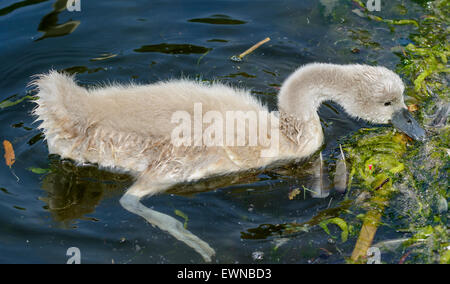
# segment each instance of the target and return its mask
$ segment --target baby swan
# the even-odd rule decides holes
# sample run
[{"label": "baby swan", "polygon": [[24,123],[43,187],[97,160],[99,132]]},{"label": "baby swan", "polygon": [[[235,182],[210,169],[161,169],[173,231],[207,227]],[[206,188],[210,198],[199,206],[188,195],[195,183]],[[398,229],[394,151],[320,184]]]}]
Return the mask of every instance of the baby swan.
[{"label": "baby swan", "polygon": [[40,127],[46,136],[49,152],[74,160],[79,163],[96,163],[101,167],[130,173],[137,179],[120,200],[122,207],[140,216],[197,251],[207,262],[216,253],[208,244],[184,228],[178,220],[144,206],[140,201],[144,197],[163,192],[177,183],[189,182],[209,177],[265,167],[310,156],[320,147],[323,141],[323,134],[317,110],[323,101],[330,100],[337,102],[352,116],[374,123],[386,124],[390,122],[413,138],[422,140],[426,135],[407,110],[403,98],[404,85],[398,75],[386,68],[361,65],[316,64],[302,66],[284,82],[279,95],[279,112],[270,112],[246,91],[237,89],[217,83],[207,84],[185,80],[177,80],[146,85],[110,86],[88,90],[77,85],[72,77],[53,71],[39,76],[31,83],[38,91],[34,113],[42,123]]}]

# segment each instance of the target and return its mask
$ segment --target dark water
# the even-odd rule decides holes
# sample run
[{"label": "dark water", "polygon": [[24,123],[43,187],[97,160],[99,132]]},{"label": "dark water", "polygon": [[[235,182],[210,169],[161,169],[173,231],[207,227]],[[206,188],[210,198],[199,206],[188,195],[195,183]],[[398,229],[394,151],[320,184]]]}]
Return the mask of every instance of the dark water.
[{"label": "dark water", "polygon": [[[399,27],[395,35],[382,25],[362,19],[350,11],[358,7],[350,1],[263,0],[245,1],[186,0],[146,1],[81,1],[81,11],[70,12],[64,9],[66,1],[3,0],[0,4],[0,100],[15,101],[27,95],[27,85],[32,75],[55,69],[76,73],[80,84],[91,85],[107,81],[148,83],[182,76],[222,81],[252,89],[252,93],[273,108],[278,88],[286,77],[300,65],[311,62],[356,63],[379,64],[393,69],[399,60],[390,49],[395,46],[407,44],[408,27]],[[68,247],[79,247],[83,263],[180,263],[203,262],[199,255],[182,243],[121,208],[119,198],[131,181],[128,177],[115,175],[89,167],[78,168],[69,162],[60,162],[57,157],[49,157],[46,144],[29,114],[34,106],[28,99],[15,105],[0,108],[0,139],[12,141],[16,155],[16,162],[11,169],[2,162],[0,168],[0,263],[66,263]],[[304,175],[262,174],[252,181],[190,196],[164,194],[144,201],[147,206],[173,216],[176,209],[188,216],[188,228],[210,244],[217,251],[215,261],[221,263],[302,263],[313,262],[330,263],[343,262],[351,253],[354,239],[337,246],[321,228],[314,228],[308,233],[292,236],[285,244],[275,249],[283,240],[273,237],[262,239],[241,239],[242,233],[259,225],[307,221],[324,209],[335,206],[343,198],[335,193],[325,199],[302,198],[291,201],[288,197],[289,190],[308,184],[309,178]],[[327,139],[323,152],[327,162],[332,163],[340,140],[365,124],[349,119],[336,105],[328,104],[319,110]],[[228,59],[267,37],[273,39],[258,49],[240,64]],[[404,2],[407,15],[419,14],[422,8],[410,1],[384,1],[383,5],[399,5]],[[376,236],[381,239],[393,237],[392,232],[382,229]],[[34,174],[29,168],[52,169],[48,174]],[[389,17],[396,10],[391,7],[378,14]],[[252,259],[253,252],[265,253],[261,261]],[[324,255],[326,250],[334,252],[332,256]]]}]

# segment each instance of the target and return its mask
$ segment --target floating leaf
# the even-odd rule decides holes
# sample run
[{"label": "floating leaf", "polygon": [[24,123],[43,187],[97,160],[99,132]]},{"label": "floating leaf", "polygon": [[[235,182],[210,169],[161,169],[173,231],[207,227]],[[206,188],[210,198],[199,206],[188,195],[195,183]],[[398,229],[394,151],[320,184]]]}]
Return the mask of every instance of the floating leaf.
[{"label": "floating leaf", "polygon": [[416,104],[411,104],[407,106],[409,111],[412,112],[418,111],[419,109],[418,105]]},{"label": "floating leaf", "polygon": [[10,167],[15,163],[15,155],[14,150],[12,144],[8,140],[4,140],[3,143],[4,148],[5,152],[4,158],[5,158],[6,165]]},{"label": "floating leaf", "polygon": [[294,189],[289,193],[289,199],[292,200],[299,194],[301,193],[300,189],[298,188]]}]

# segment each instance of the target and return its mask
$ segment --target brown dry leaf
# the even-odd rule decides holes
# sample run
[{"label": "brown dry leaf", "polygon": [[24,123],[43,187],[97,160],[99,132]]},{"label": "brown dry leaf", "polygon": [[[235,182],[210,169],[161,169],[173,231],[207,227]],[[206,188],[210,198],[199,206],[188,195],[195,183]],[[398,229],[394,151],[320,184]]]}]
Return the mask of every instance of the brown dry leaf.
[{"label": "brown dry leaf", "polygon": [[14,150],[12,144],[8,140],[4,140],[3,143],[4,148],[5,152],[4,158],[5,158],[6,165],[10,167],[15,163],[15,155]]},{"label": "brown dry leaf", "polygon": [[410,112],[414,112],[419,110],[419,108],[417,104],[410,104],[409,106],[408,104],[408,109]]},{"label": "brown dry leaf", "polygon": [[293,190],[289,193],[289,199],[292,200],[296,197],[294,196],[296,196],[301,193],[300,189],[298,188],[297,188]]}]

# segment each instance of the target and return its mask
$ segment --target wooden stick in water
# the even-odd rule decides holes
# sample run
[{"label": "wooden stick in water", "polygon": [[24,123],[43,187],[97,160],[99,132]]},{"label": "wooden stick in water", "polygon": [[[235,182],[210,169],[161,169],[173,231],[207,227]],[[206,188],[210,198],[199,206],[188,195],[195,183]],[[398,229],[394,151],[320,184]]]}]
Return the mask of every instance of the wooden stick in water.
[{"label": "wooden stick in water", "polygon": [[271,40],[269,37],[268,37],[263,40],[259,42],[244,52],[239,55],[240,60],[241,59],[247,55],[251,53],[265,43]]},{"label": "wooden stick in water", "polygon": [[[371,210],[366,214],[365,220],[361,229],[360,234],[354,248],[351,258],[351,260],[355,262],[360,261],[366,257],[368,251],[371,246],[381,219],[384,208],[389,199],[385,196],[381,196],[376,198],[373,202],[377,207]],[[379,190],[391,180],[387,177],[380,185],[375,188],[375,193]]]},{"label": "wooden stick in water", "polygon": [[245,51],[239,55],[237,56],[233,56],[232,55],[231,60],[239,62],[243,60],[241,59],[251,53],[265,43],[271,40],[269,37],[268,37],[254,45],[250,48]]}]

